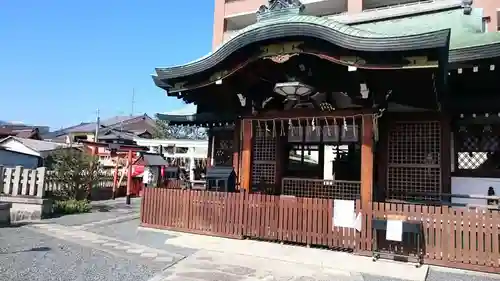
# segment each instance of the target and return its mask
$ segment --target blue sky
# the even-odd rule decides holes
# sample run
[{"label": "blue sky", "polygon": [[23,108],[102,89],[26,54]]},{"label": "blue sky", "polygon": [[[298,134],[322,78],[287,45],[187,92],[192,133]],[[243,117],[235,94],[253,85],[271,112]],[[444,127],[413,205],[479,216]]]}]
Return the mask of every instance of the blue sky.
[{"label": "blue sky", "polygon": [[179,109],[184,106],[180,100],[165,96],[165,92],[155,87],[150,76],[156,66],[167,66],[185,63],[207,54],[211,50],[214,0],[150,0],[146,1],[128,0],[91,0],[83,1],[49,0],[41,1],[3,0],[0,6],[0,120],[25,122],[31,124],[50,125],[53,129],[95,119],[95,112],[98,107],[103,118],[115,115],[129,115],[132,109],[132,92],[135,88],[135,113],[146,113],[151,114]]}]

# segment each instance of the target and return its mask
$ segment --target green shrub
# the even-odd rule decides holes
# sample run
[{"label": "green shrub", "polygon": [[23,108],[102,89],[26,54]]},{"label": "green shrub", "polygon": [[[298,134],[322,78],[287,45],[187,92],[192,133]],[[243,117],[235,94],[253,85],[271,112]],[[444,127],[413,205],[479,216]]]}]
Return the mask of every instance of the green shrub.
[{"label": "green shrub", "polygon": [[55,201],[54,206],[54,213],[59,214],[70,214],[83,213],[87,213],[91,211],[91,206],[89,201],[87,200],[79,200],[71,199],[69,200]]}]

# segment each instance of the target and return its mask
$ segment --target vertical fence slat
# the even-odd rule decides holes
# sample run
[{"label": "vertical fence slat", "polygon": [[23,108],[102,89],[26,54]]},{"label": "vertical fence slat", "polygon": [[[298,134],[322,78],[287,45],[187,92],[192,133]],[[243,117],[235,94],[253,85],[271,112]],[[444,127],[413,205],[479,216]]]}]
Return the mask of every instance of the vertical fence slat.
[{"label": "vertical fence slat", "polygon": [[500,239],[499,235],[500,219],[500,212],[493,212],[491,217],[494,217],[492,224],[492,266],[495,267],[499,267],[500,263]]}]

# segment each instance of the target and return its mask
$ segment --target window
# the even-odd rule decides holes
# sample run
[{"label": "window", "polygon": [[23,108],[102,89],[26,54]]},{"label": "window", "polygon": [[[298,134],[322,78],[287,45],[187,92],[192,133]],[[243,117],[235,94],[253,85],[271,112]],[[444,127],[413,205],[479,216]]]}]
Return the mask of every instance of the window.
[{"label": "window", "polygon": [[288,142],[286,146],[287,156],[284,175],[286,177],[291,177],[321,179],[359,180],[360,176],[360,151],[359,138],[360,128],[356,125],[352,125],[345,127],[336,124],[325,126],[293,126],[288,129]]},{"label": "window", "polygon": [[175,153],[180,154],[186,154],[188,151],[189,150],[188,147],[175,147]]},{"label": "window", "polygon": [[322,172],[319,156],[320,152],[319,145],[292,144],[289,149],[288,160],[288,170],[290,174],[301,173],[296,175],[300,177],[304,177],[321,178]]},{"label": "window", "polygon": [[491,21],[491,18],[489,17],[483,17],[482,20],[482,32],[488,32],[488,25]]},{"label": "window", "polygon": [[87,140],[87,136],[76,136],[73,138],[73,142],[87,141],[85,140]]}]

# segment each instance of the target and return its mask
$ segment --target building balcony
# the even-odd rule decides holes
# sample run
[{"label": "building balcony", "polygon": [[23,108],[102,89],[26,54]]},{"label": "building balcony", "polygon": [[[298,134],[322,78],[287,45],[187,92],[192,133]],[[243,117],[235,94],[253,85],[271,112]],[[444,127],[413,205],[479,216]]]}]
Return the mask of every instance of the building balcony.
[{"label": "building balcony", "polygon": [[377,9],[382,8],[396,6],[403,6],[411,4],[419,4],[435,2],[439,1],[441,0],[362,0],[363,2],[363,10]]},{"label": "building balcony", "polygon": [[[266,0],[226,0],[224,14],[226,21],[226,29],[228,31],[241,29],[256,22],[256,12],[261,5],[267,5],[268,1]],[[300,0],[305,6],[305,14],[319,16],[329,15],[342,13],[347,11],[347,4],[348,0]]]}]

